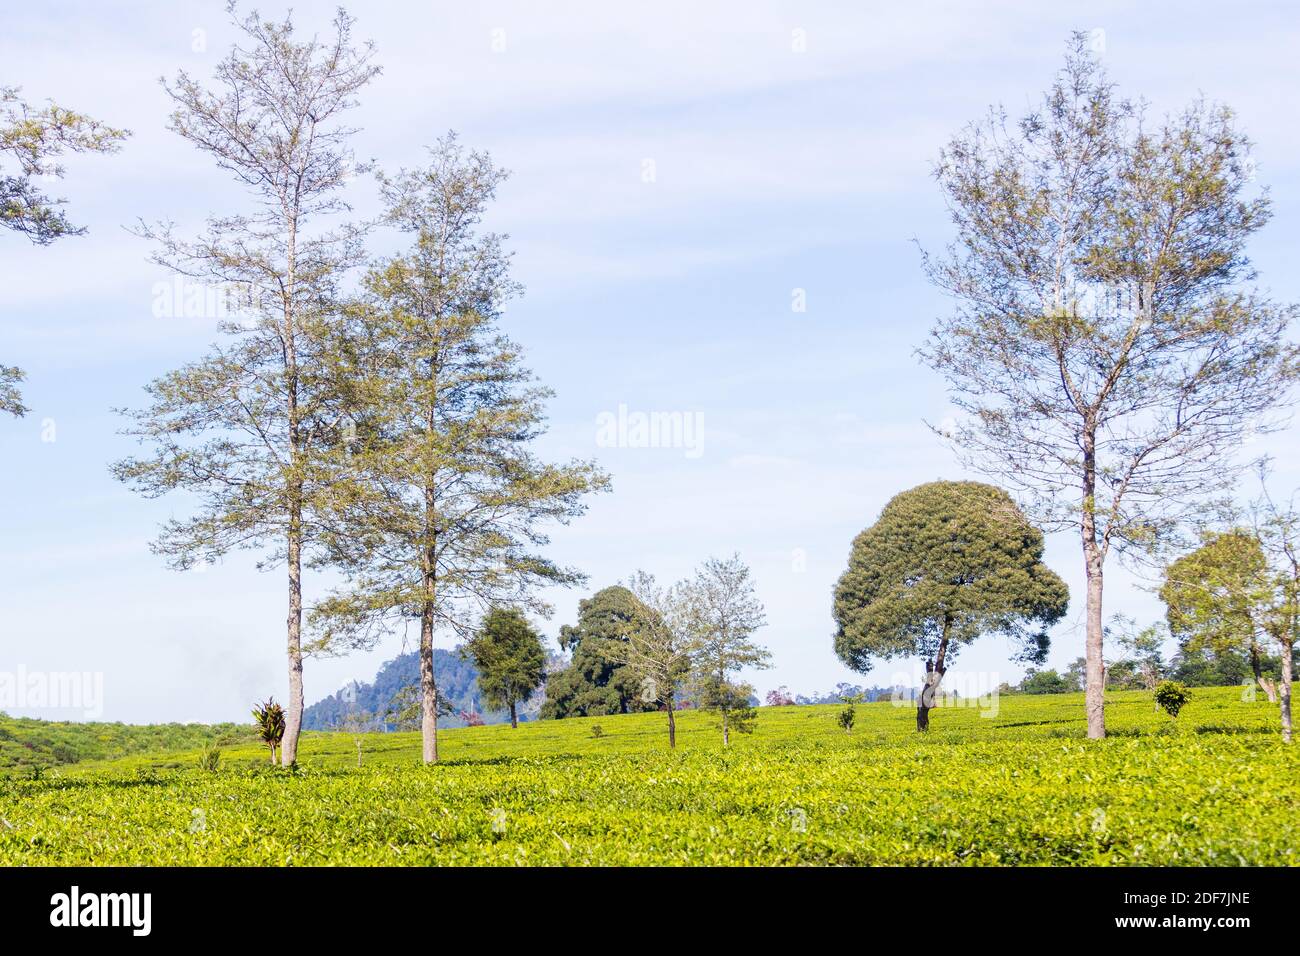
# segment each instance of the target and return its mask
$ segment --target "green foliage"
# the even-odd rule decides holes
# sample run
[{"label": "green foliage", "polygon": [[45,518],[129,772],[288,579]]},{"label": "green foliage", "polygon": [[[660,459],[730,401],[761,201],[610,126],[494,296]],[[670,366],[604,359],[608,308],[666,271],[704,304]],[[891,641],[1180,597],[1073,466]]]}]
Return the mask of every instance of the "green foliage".
[{"label": "green foliage", "polygon": [[110,127],[85,115],[50,103],[40,108],[34,108],[22,100],[16,87],[0,87],[0,160],[12,162],[12,167],[0,167],[0,226],[27,236],[34,244],[45,245],[65,236],[82,234],[85,230],[71,224],[62,211],[63,200],[52,197],[41,190],[37,177],[62,178],[64,169],[52,161],[66,153],[111,153],[117,151],[129,132]]},{"label": "green foliage", "polygon": [[844,730],[846,734],[851,734],[856,718],[856,706],[858,699],[854,697],[846,697],[842,699],[844,705],[839,711],[836,716],[838,725]]},{"label": "green foliage", "polygon": [[733,674],[743,668],[762,669],[770,667],[770,653],[753,639],[752,634],[766,624],[764,608],[757,596],[749,568],[736,553],[726,559],[710,558],[703,563],[687,586],[685,592],[691,626],[696,638],[696,646],[691,659],[698,706],[719,713],[724,743],[729,743],[730,730],[751,734],[758,713],[752,704],[754,688],[735,679]]},{"label": "green foliage", "polygon": [[590,736],[594,739],[598,739],[604,736],[604,732],[603,727],[599,724],[592,724],[590,731]]},{"label": "green foliage", "polygon": [[[65,153],[114,153],[129,133],[105,125],[89,117],[50,103],[42,108],[34,108],[22,100],[16,87],[0,87],[0,182],[0,227],[22,234],[37,245],[46,245],[61,237],[82,234],[84,229],[74,226],[62,211],[64,201],[47,194],[40,184],[40,178],[61,178],[65,170],[53,160]],[[26,413],[19,387],[25,376],[20,368],[0,365],[0,412],[20,417]]]},{"label": "green foliage", "polygon": [[272,697],[265,702],[255,706],[252,713],[260,740],[270,749],[272,762],[274,762],[276,751],[282,741],[286,727],[286,717],[283,709]]},{"label": "green foliage", "polygon": [[126,725],[121,723],[86,722],[53,722],[24,718],[16,718],[0,713],[0,773],[12,768],[64,767],[82,762],[115,759],[135,754],[187,751],[209,744],[223,744],[255,739],[251,727],[228,723],[211,725],[191,724]]},{"label": "green foliage", "polygon": [[1039,670],[1030,669],[1017,688],[1020,692],[1030,694],[1057,694],[1077,690],[1078,685],[1057,673],[1054,669]]},{"label": "green foliage", "polygon": [[[996,718],[973,708],[953,707],[931,735],[915,735],[911,709],[887,702],[859,704],[852,737],[837,725],[838,704],[766,709],[757,731],[723,750],[711,716],[682,711],[678,750],[662,747],[661,714],[640,714],[451,730],[443,735],[443,762],[434,773],[421,766],[418,733],[367,735],[367,766],[357,770],[352,735],[311,731],[303,736],[298,774],[269,769],[256,743],[228,749],[219,774],[200,772],[191,755],[139,756],[47,772],[43,780],[9,780],[0,832],[0,865],[520,865],[1229,865],[1295,866],[1294,809],[1300,802],[1300,751],[1277,746],[1277,712],[1243,702],[1238,688],[1198,692],[1194,722],[1176,736],[1159,733],[1169,723],[1143,691],[1109,694],[1110,739],[1086,741],[1081,694],[1002,697]],[[204,810],[206,827],[190,833],[193,809]],[[605,726],[603,738],[592,737],[593,722]],[[494,809],[505,830],[494,834]]]},{"label": "green foliage", "polygon": [[[695,703],[698,708],[718,715],[717,726],[728,735],[732,731],[744,734],[753,734],[757,723],[758,711],[754,703],[754,688],[750,684],[729,680],[705,679],[698,685]],[[729,735],[724,741],[729,741]]]},{"label": "green foliage", "polygon": [[208,745],[201,749],[197,763],[200,768],[206,771],[215,773],[219,768],[222,753],[221,749],[214,745]]},{"label": "green foliage", "polygon": [[25,414],[27,409],[22,403],[21,394],[19,387],[26,375],[20,368],[9,366],[0,366],[0,411],[20,418]]},{"label": "green foliage", "polygon": [[1155,690],[1154,695],[1155,702],[1172,718],[1177,718],[1180,712],[1189,700],[1191,696],[1190,692],[1180,683],[1170,680],[1165,680],[1160,683]]},{"label": "green foliage", "polygon": [[510,258],[501,236],[480,228],[505,174],[485,153],[465,150],[451,133],[430,148],[426,166],[380,178],[387,222],[412,238],[399,254],[371,262],[362,281],[362,294],[347,304],[340,327],[332,330],[348,385],[347,410],[356,432],[339,454],[352,483],[348,495],[334,498],[334,531],[327,540],[331,558],[346,574],[347,584],[316,605],[311,616],[315,647],[365,647],[411,620],[421,620],[422,653],[430,653],[433,627],[469,634],[480,610],[500,605],[542,611],[548,607],[532,595],[537,586],[580,583],[581,574],[553,563],[542,554],[548,524],[563,524],[586,511],[585,494],[607,487],[607,478],[589,461],[552,465],[537,459],[533,441],[545,431],[547,389],[536,382],[518,345],[503,336],[498,323],[506,303],[522,291],[509,274]]},{"label": "green foliage", "polygon": [[[382,719],[384,724],[393,726],[400,730],[412,730],[419,729],[422,721],[423,701],[422,693],[418,679],[400,688],[393,694],[383,712]],[[464,726],[467,722],[457,716],[460,712],[453,698],[443,694],[440,684],[436,698],[437,716],[440,721],[446,718],[458,720],[451,726]],[[343,721],[340,721],[333,729],[343,726]]]},{"label": "green foliage", "polygon": [[[1190,687],[1216,687],[1250,685],[1255,683],[1251,663],[1245,654],[1229,649],[1216,654],[1206,649],[1198,650],[1182,649],[1173,657],[1169,670],[1168,677]],[[1262,656],[1260,660],[1262,674],[1268,681],[1277,679],[1280,672],[1280,658],[1273,656]]]},{"label": "green foliage", "polygon": [[1004,491],[982,483],[940,481],[922,485],[893,497],[875,523],[854,538],[848,567],[836,585],[833,613],[837,624],[835,651],[843,662],[862,673],[870,669],[873,657],[919,656],[943,667],[942,650],[949,658],[961,646],[984,634],[1002,633],[1020,644],[1027,659],[1040,660],[1047,648],[1046,628],[1064,616],[1069,594],[1063,581],[1042,563],[1043,535],[1027,521]]},{"label": "green foliage", "polygon": [[608,642],[627,642],[630,629],[640,626],[636,599],[627,588],[616,585],[599,590],[591,597],[580,601],[576,624],[562,626],[559,637],[560,646],[572,656],[566,668],[548,675],[546,685],[546,697],[540,716],[544,719],[631,713],[652,709],[652,705],[640,699],[639,684],[632,672],[609,651]]},{"label": "green foliage", "polygon": [[464,645],[462,653],[473,659],[478,675],[479,686],[490,707],[506,707],[511,712],[512,724],[516,723],[516,706],[529,699],[543,681],[546,656],[541,637],[521,612],[515,609],[493,608],[485,617],[480,628]]},{"label": "green foliage", "polygon": [[221,339],[200,359],[181,365],[147,384],[148,405],[128,412],[127,433],[140,440],[141,453],[113,464],[114,476],[147,498],[182,491],[189,512],[167,520],[153,547],[179,570],[210,561],[233,550],[258,549],[265,565],[287,564],[286,645],[289,690],[283,761],[294,764],[303,710],[302,572],[304,562],[324,561],[332,511],[339,498],[350,498],[351,473],[339,463],[348,438],[347,415],[351,381],[335,330],[340,281],[361,258],[361,226],[341,215],[351,211],[341,192],[356,161],[348,143],[356,131],[341,120],[379,68],[370,62],[372,48],[351,41],[352,19],[340,8],[329,43],[296,34],[292,17],[267,22],[254,11],[240,18],[233,3],[227,9],[243,41],[217,64],[209,87],[182,71],[162,86],[175,105],[168,126],[234,179],[243,195],[222,198],[223,213],[207,216],[204,231],[194,239],[178,238],[170,221],[139,230],[155,243],[154,261],[193,282],[218,285],[229,294],[236,315],[220,320]]},{"label": "green foliage", "polygon": [[1269,612],[1273,595],[1267,560],[1260,539],[1251,532],[1237,530],[1206,535],[1200,547],[1174,561],[1166,568],[1160,594],[1167,607],[1167,620],[1171,631],[1184,647],[1194,651],[1204,649],[1217,653],[1236,650],[1258,658],[1257,636],[1258,619]]}]

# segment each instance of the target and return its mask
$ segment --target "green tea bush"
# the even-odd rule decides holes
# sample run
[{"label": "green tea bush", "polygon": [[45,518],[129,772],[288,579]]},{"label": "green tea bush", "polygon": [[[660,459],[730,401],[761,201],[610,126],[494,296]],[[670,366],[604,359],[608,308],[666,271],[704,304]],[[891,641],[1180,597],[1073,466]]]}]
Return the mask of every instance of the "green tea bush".
[{"label": "green tea bush", "polygon": [[1190,693],[1183,684],[1170,680],[1165,680],[1156,687],[1154,694],[1155,701],[1161,708],[1173,718],[1177,717],[1190,698]]},{"label": "green tea bush", "polygon": [[219,774],[201,771],[194,754],[176,770],[147,755],[65,768],[38,781],[14,775],[0,792],[0,865],[322,865],[326,864],[621,865],[1295,865],[1300,864],[1300,749],[1280,745],[1276,711],[1252,706],[1231,689],[1198,691],[1196,733],[1163,735],[1171,721],[1152,710],[1149,692],[1111,694],[1107,720],[1118,733],[1103,741],[1086,740],[1081,694],[1003,697],[995,718],[955,704],[925,737],[915,734],[912,708],[884,703],[858,704],[852,737],[836,725],[839,705],[764,708],[756,732],[723,750],[710,714],[681,713],[677,751],[668,751],[660,713],[600,717],[606,736],[594,738],[587,718],[452,730],[440,735],[441,764],[421,767],[419,733],[369,734],[365,769],[356,769],[353,734],[306,733],[295,773],[270,766],[257,742],[228,749]]}]

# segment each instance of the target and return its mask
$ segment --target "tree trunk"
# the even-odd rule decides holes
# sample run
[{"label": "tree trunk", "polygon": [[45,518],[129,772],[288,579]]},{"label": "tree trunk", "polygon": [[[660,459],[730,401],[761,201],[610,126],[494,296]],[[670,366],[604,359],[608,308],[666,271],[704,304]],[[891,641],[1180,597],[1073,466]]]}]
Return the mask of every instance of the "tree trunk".
[{"label": "tree trunk", "polygon": [[724,747],[729,746],[729,731],[728,714],[726,710],[722,710],[722,730]]},{"label": "tree trunk", "polygon": [[941,639],[934,661],[926,661],[926,677],[917,702],[916,721],[918,732],[926,732],[929,728],[929,712],[934,706],[939,685],[946,670],[945,661],[951,623],[951,617],[945,616]]},{"label": "tree trunk", "polygon": [[916,722],[918,732],[926,732],[929,728],[929,712],[934,708],[938,689],[945,670],[931,662],[926,661],[927,670],[926,679],[917,701]]},{"label": "tree trunk", "polygon": [[517,707],[517,703],[514,701],[510,701],[510,710],[511,724],[512,728],[518,728]]},{"label": "tree trunk", "polygon": [[1104,557],[1103,543],[1098,540],[1095,510],[1096,505],[1095,494],[1096,489],[1095,426],[1089,421],[1085,426],[1082,442],[1084,457],[1083,495],[1081,525],[1082,542],[1085,561],[1086,589],[1085,709],[1087,721],[1087,734],[1090,739],[1105,738],[1104,702],[1105,680],[1103,616],[1103,579]]},{"label": "tree trunk", "polygon": [[1250,645],[1250,659],[1253,673],[1256,683],[1265,693],[1269,702],[1278,703],[1277,688],[1273,681],[1263,675],[1260,651],[1257,643],[1252,637]]},{"label": "tree trunk", "polygon": [[670,748],[675,749],[676,734],[675,717],[675,703],[673,694],[668,696],[667,703],[667,710]]},{"label": "tree trunk", "polygon": [[1085,705],[1087,720],[1087,734],[1090,739],[1101,739],[1106,736],[1104,715],[1105,665],[1103,657],[1103,571],[1100,559],[1095,554],[1087,556],[1086,563],[1087,588],[1086,595],[1086,638]]},{"label": "tree trunk", "polygon": [[[424,764],[430,764],[438,762],[437,743],[437,692],[434,674],[433,653],[433,634],[437,592],[437,519],[436,474],[432,472],[426,478],[424,490],[424,552],[422,556],[422,581],[424,601],[421,620],[420,671],[422,707],[422,739]],[[432,447],[433,437],[436,433],[437,395],[437,357],[432,355],[429,360],[429,383],[433,391],[428,405],[425,426],[427,447]]]},{"label": "tree trunk", "polygon": [[1293,641],[1288,641],[1282,645],[1280,708],[1283,740],[1286,744],[1292,742],[1291,692],[1293,660]]},{"label": "tree trunk", "polygon": [[438,762],[437,741],[437,690],[434,676],[433,657],[433,602],[426,599],[421,616],[420,662],[420,678],[421,698],[423,763],[431,764]]},{"label": "tree trunk", "polygon": [[289,677],[289,694],[284,735],[281,744],[281,763],[291,767],[296,761],[298,741],[304,712],[303,665],[301,645],[302,593],[301,587],[303,483],[301,453],[300,414],[298,404],[299,377],[296,350],[296,218],[291,217],[288,224],[286,276],[283,304],[287,413],[290,471],[288,489],[288,508],[287,557],[289,584],[289,605],[287,621],[287,646]]},{"label": "tree trunk", "polygon": [[301,645],[302,598],[301,583],[301,528],[300,505],[295,505],[290,520],[288,547],[289,585],[289,607],[287,621],[287,639],[289,694],[286,711],[285,731],[281,747],[282,764],[289,767],[296,762],[298,740],[304,712],[303,661]]}]

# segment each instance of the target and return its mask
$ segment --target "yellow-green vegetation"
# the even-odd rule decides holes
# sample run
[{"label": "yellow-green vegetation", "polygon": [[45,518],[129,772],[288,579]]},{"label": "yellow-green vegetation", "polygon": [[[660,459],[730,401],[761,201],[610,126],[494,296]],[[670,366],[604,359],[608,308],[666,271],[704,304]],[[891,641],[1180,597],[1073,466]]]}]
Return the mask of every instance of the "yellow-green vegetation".
[{"label": "yellow-green vegetation", "polygon": [[885,703],[859,705],[851,735],[838,724],[839,706],[761,708],[755,733],[723,749],[713,716],[690,712],[680,714],[677,751],[668,751],[663,715],[655,713],[459,729],[440,734],[441,764],[421,767],[419,734],[362,734],[363,768],[356,768],[356,736],[344,733],[305,734],[297,770],[275,769],[255,742],[226,750],[216,771],[201,769],[198,750],[90,763],[0,780],[0,865],[93,864],[1173,864],[1296,864],[1300,755],[1279,740],[1275,705],[1245,699],[1237,688],[1199,688],[1175,721],[1157,708],[1147,692],[1116,692],[1108,702],[1109,739],[1086,741],[1082,695],[1002,696],[995,719],[973,707],[939,707],[928,735],[917,735],[912,708]]},{"label": "yellow-green vegetation", "polygon": [[0,776],[10,773],[23,774],[85,761],[111,759],[133,754],[156,754],[171,751],[190,751],[209,743],[227,744],[255,740],[251,728],[230,723],[213,725],[172,723],[151,725],[93,722],[55,722],[12,717],[0,712]]}]

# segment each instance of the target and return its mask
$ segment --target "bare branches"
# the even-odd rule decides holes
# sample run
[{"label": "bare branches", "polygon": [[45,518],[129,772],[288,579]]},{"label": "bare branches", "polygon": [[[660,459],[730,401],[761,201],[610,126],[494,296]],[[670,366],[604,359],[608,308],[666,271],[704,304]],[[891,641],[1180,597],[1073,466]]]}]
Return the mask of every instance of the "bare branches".
[{"label": "bare branches", "polygon": [[958,302],[954,317],[939,321],[919,355],[945,377],[963,417],[949,436],[965,463],[1018,491],[1037,519],[1052,528],[1077,527],[1088,574],[1087,694],[1090,737],[1104,736],[1101,598],[1104,565],[1111,548],[1141,560],[1168,546],[1205,503],[1233,486],[1244,438],[1276,427],[1270,411],[1285,401],[1298,373],[1300,351],[1286,336],[1297,310],[1273,304],[1243,285],[1254,278],[1244,244],[1269,218],[1267,195],[1249,195],[1248,140],[1235,129],[1231,111],[1200,101],[1151,129],[1142,107],[1117,100],[1100,64],[1076,33],[1063,68],[1041,105],[1010,131],[1000,111],[954,138],[936,169],[958,236],[943,256],[924,256],[927,275]]},{"label": "bare branches", "polygon": [[[1198,102],[1150,132],[1140,108],[1116,99],[1098,64],[1077,44],[1041,110],[1026,116],[1010,134],[1000,113],[961,134],[945,151],[937,172],[960,237],[944,256],[924,259],[930,278],[957,298],[957,315],[939,322],[921,356],[944,375],[965,418],[952,437],[968,463],[1020,490],[1041,519],[1056,527],[1078,523],[1083,505],[1096,516],[1097,547],[1147,550],[1185,520],[1195,500],[1228,487],[1243,437],[1275,426],[1269,415],[1295,377],[1296,348],[1284,338],[1296,311],[1234,286],[1252,277],[1244,241],[1268,219],[1267,196],[1246,197],[1248,141],[1233,129],[1231,111]],[[1074,496],[1091,470],[1091,502]]]},{"label": "bare branches", "polygon": [[539,584],[577,584],[583,577],[540,556],[549,524],[563,524],[585,511],[585,494],[607,487],[607,479],[588,463],[549,464],[538,461],[527,445],[543,430],[549,390],[536,385],[518,347],[495,330],[503,302],[519,294],[500,236],[476,228],[504,173],[484,154],[464,150],[450,134],[431,149],[428,167],[380,178],[388,205],[386,221],[414,237],[407,253],[373,263],[365,279],[365,295],[347,306],[339,347],[351,391],[349,413],[356,425],[356,439],[336,466],[346,470],[352,497],[337,499],[328,540],[330,559],[348,572],[349,585],[316,608],[311,619],[322,643],[367,641],[407,620],[426,616],[432,628],[467,635],[475,619],[494,606],[519,607],[544,615],[551,609],[534,594]]}]

